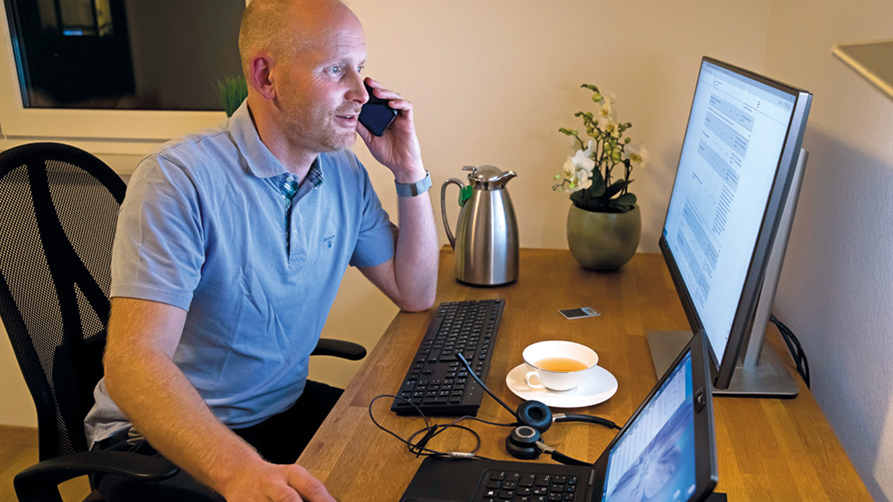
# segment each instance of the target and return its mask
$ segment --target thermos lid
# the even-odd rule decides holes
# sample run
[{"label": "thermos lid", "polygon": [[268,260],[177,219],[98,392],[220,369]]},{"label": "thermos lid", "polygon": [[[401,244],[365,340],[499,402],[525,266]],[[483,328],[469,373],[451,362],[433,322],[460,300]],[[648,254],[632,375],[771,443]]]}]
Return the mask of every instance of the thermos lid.
[{"label": "thermos lid", "polygon": [[503,188],[506,183],[511,179],[517,176],[513,171],[503,171],[496,167],[491,165],[483,165],[478,167],[472,166],[464,166],[462,170],[470,171],[468,178],[475,188],[481,190],[494,190]]}]

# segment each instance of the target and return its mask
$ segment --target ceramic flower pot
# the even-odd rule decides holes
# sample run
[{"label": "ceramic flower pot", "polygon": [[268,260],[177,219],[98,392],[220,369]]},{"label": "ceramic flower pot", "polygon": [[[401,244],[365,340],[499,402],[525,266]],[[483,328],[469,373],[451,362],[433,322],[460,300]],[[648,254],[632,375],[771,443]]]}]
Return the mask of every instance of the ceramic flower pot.
[{"label": "ceramic flower pot", "polygon": [[577,262],[584,268],[601,271],[617,270],[632,258],[637,248],[641,233],[641,214],[638,206],[625,213],[607,213],[586,211],[571,204],[567,221],[567,237],[570,250]]}]

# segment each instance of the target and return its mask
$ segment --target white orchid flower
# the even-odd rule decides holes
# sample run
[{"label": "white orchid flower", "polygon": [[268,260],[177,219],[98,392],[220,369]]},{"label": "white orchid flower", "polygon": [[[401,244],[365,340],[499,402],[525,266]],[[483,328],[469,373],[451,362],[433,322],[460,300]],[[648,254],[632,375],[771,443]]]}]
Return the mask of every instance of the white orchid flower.
[{"label": "white orchid flower", "polygon": [[623,155],[624,160],[629,160],[631,165],[634,167],[645,167],[649,162],[651,157],[649,151],[640,143],[626,145]]},{"label": "white orchid flower", "polygon": [[593,152],[595,148],[595,144],[594,140],[590,139],[587,144],[587,146],[584,152],[584,153],[587,158],[591,158]]},{"label": "white orchid flower", "polygon": [[599,122],[614,122],[613,111],[613,97],[604,97],[602,101],[598,106],[595,117]]},{"label": "white orchid flower", "polygon": [[572,183],[575,179],[576,173],[576,166],[572,157],[568,156],[565,162],[562,167],[562,178]]},{"label": "white orchid flower", "polygon": [[615,138],[620,138],[619,124],[612,119],[607,122],[602,126],[602,130],[607,134]]},{"label": "white orchid flower", "polygon": [[585,188],[589,188],[591,184],[591,170],[587,170],[581,168],[577,170],[575,183],[573,185],[573,191],[577,191]]},{"label": "white orchid flower", "polygon": [[[590,157],[591,151],[588,147],[587,150],[577,150],[572,160],[575,166],[579,169],[583,169],[591,173],[591,171],[594,167],[595,163]],[[592,144],[590,141],[590,148]]]}]

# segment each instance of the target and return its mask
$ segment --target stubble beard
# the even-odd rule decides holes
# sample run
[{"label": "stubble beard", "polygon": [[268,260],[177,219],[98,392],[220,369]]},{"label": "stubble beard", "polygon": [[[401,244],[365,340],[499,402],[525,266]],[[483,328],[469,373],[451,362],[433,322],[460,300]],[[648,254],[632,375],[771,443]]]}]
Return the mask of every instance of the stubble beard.
[{"label": "stubble beard", "polygon": [[308,102],[293,102],[293,106],[283,110],[285,133],[292,147],[307,150],[311,150],[316,153],[335,152],[351,148],[356,142],[356,131],[347,132],[335,124],[335,116],[342,113],[337,111],[321,110],[316,109]]}]

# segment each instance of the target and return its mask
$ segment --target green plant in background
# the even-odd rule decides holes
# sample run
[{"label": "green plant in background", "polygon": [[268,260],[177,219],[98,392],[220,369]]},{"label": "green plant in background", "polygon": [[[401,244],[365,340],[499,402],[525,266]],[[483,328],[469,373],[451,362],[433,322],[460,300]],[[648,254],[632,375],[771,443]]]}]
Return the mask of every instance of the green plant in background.
[{"label": "green plant in background", "polygon": [[571,148],[576,151],[573,156],[569,156],[563,167],[563,172],[554,177],[562,182],[553,186],[553,190],[560,192],[571,192],[570,199],[578,208],[594,212],[622,213],[630,210],[636,205],[636,196],[628,191],[631,173],[635,167],[643,167],[650,157],[648,151],[639,144],[631,144],[631,138],[624,138],[624,134],[633,124],[617,122],[613,108],[613,98],[604,96],[595,85],[584,84],[580,87],[593,91],[592,100],[597,106],[595,112],[576,112],[575,117],[582,118],[586,133],[591,139],[584,143],[577,130],[560,128],[559,132],[575,139]]},{"label": "green plant in background", "polygon": [[228,117],[232,117],[231,116],[247,97],[247,84],[244,76],[227,77],[222,80],[218,80],[215,84],[217,94],[222,107]]}]

